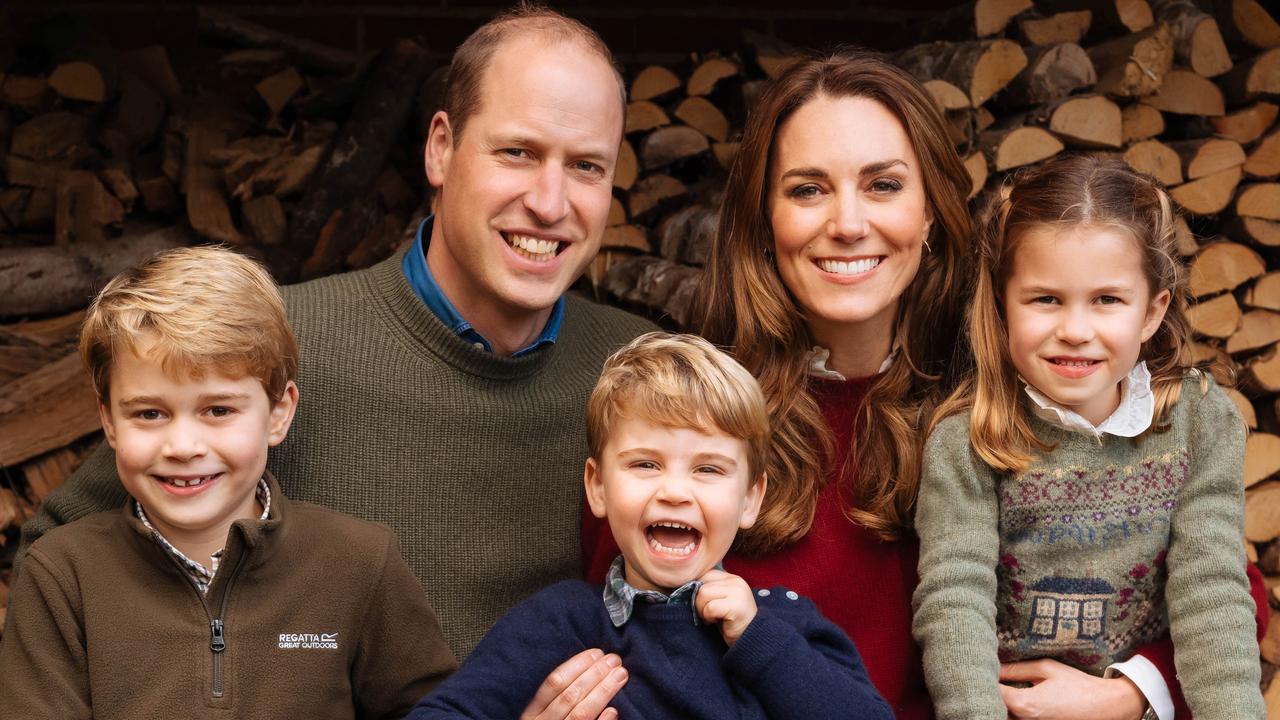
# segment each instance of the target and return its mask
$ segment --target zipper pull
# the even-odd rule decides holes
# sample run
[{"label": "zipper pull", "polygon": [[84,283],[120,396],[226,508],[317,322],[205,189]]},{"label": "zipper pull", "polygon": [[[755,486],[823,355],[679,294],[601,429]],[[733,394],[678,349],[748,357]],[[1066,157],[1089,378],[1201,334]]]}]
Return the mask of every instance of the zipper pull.
[{"label": "zipper pull", "polygon": [[223,621],[220,619],[215,619],[210,622],[211,628],[211,650],[216,653],[222,652],[225,648],[225,643],[223,631],[224,629]]}]

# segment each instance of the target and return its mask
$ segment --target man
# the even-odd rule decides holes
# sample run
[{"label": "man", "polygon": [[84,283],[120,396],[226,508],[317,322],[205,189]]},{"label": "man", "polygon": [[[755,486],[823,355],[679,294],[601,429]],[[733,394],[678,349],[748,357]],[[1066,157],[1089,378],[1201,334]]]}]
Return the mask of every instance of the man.
[{"label": "man", "polygon": [[[298,382],[305,396],[288,439],[271,454],[268,465],[291,496],[392,526],[410,567],[428,593],[453,652],[462,659],[504,611],[543,586],[580,575],[581,466],[586,454],[583,408],[603,361],[614,349],[653,326],[641,319],[564,294],[597,253],[610,205],[612,178],[622,134],[625,92],[608,50],[593,30],[544,8],[520,6],[479,28],[457,49],[442,110],[431,121],[425,152],[427,178],[439,191],[436,215],[424,222],[412,247],[371,268],[285,288],[285,302],[302,351]],[[51,527],[124,502],[111,451],[104,444],[23,528],[23,549]],[[549,680],[535,701],[544,717],[563,717],[588,690],[620,675],[615,658],[595,652],[574,658]],[[613,691],[596,691],[589,716],[596,717]]]}]

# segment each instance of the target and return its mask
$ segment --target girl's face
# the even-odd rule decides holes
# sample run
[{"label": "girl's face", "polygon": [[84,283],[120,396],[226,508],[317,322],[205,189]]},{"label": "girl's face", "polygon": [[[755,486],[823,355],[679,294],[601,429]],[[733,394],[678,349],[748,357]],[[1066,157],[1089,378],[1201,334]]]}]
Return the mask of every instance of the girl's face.
[{"label": "girl's face", "polygon": [[881,325],[890,334],[899,299],[917,273],[931,220],[920,163],[901,123],[887,107],[869,98],[819,96],[797,109],[779,129],[774,146],[767,199],[780,278],[800,304],[817,339],[830,347],[829,338],[852,326]]},{"label": "girl's face", "polygon": [[1011,361],[1024,380],[1059,404],[1098,425],[1115,411],[1121,399],[1120,382],[1138,361],[1141,347],[1159,328],[1171,298],[1168,289],[1152,295],[1143,267],[1140,248],[1130,234],[1116,228],[1085,226],[1062,228],[1039,226],[1023,232],[1017,243],[1011,272],[1003,292]]}]

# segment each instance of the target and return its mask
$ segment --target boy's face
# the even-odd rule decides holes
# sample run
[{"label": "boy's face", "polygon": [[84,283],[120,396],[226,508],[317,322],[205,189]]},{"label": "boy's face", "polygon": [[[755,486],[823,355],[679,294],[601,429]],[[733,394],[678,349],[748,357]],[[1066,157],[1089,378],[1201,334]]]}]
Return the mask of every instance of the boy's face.
[{"label": "boy's face", "polygon": [[297,388],[291,381],[279,401],[272,404],[259,380],[252,377],[229,377],[210,373],[201,379],[169,376],[149,353],[150,343],[142,344],[140,357],[125,352],[116,358],[110,374],[110,406],[98,405],[109,444],[115,449],[119,476],[126,490],[142,504],[151,523],[174,545],[223,539],[234,520],[256,517],[255,487],[264,474],[268,448],[284,440],[297,402]]},{"label": "boy's face", "polygon": [[747,443],[711,427],[701,430],[665,427],[641,419],[619,418],[599,458],[588,459],[585,471],[586,494],[594,516],[606,518],[624,556],[626,581],[636,588],[668,592],[702,576],[724,558],[739,528],[749,528],[757,519],[766,484],[763,476],[755,483],[749,476]]}]

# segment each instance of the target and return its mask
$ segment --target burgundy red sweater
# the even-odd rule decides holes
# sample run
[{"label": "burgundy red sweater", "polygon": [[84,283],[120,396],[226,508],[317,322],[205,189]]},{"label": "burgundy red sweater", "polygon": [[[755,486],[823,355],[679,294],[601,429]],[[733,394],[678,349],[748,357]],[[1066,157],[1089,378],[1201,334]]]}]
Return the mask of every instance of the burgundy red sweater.
[{"label": "burgundy red sweater", "polygon": [[[819,495],[814,521],[809,533],[801,540],[766,558],[744,558],[731,553],[724,561],[725,570],[742,576],[752,587],[785,586],[811,599],[823,614],[846,632],[855,644],[873,683],[901,720],[932,720],[932,706],[924,681],[919,649],[911,634],[911,597],[917,583],[918,542],[913,535],[894,543],[885,542],[844,516],[839,495],[840,485],[832,479]],[[835,451],[833,468],[844,468],[860,405],[875,376],[842,382],[810,377],[810,387],[832,433]],[[584,507],[582,538],[586,576],[589,582],[602,583],[610,563],[620,552],[605,522],[597,519]],[[1191,717],[1176,681],[1172,645],[1167,639],[1139,650],[1160,669],[1172,693],[1178,719]],[[1258,613],[1259,639],[1266,632],[1266,590],[1255,566],[1248,564],[1251,591],[1262,610]]]}]

